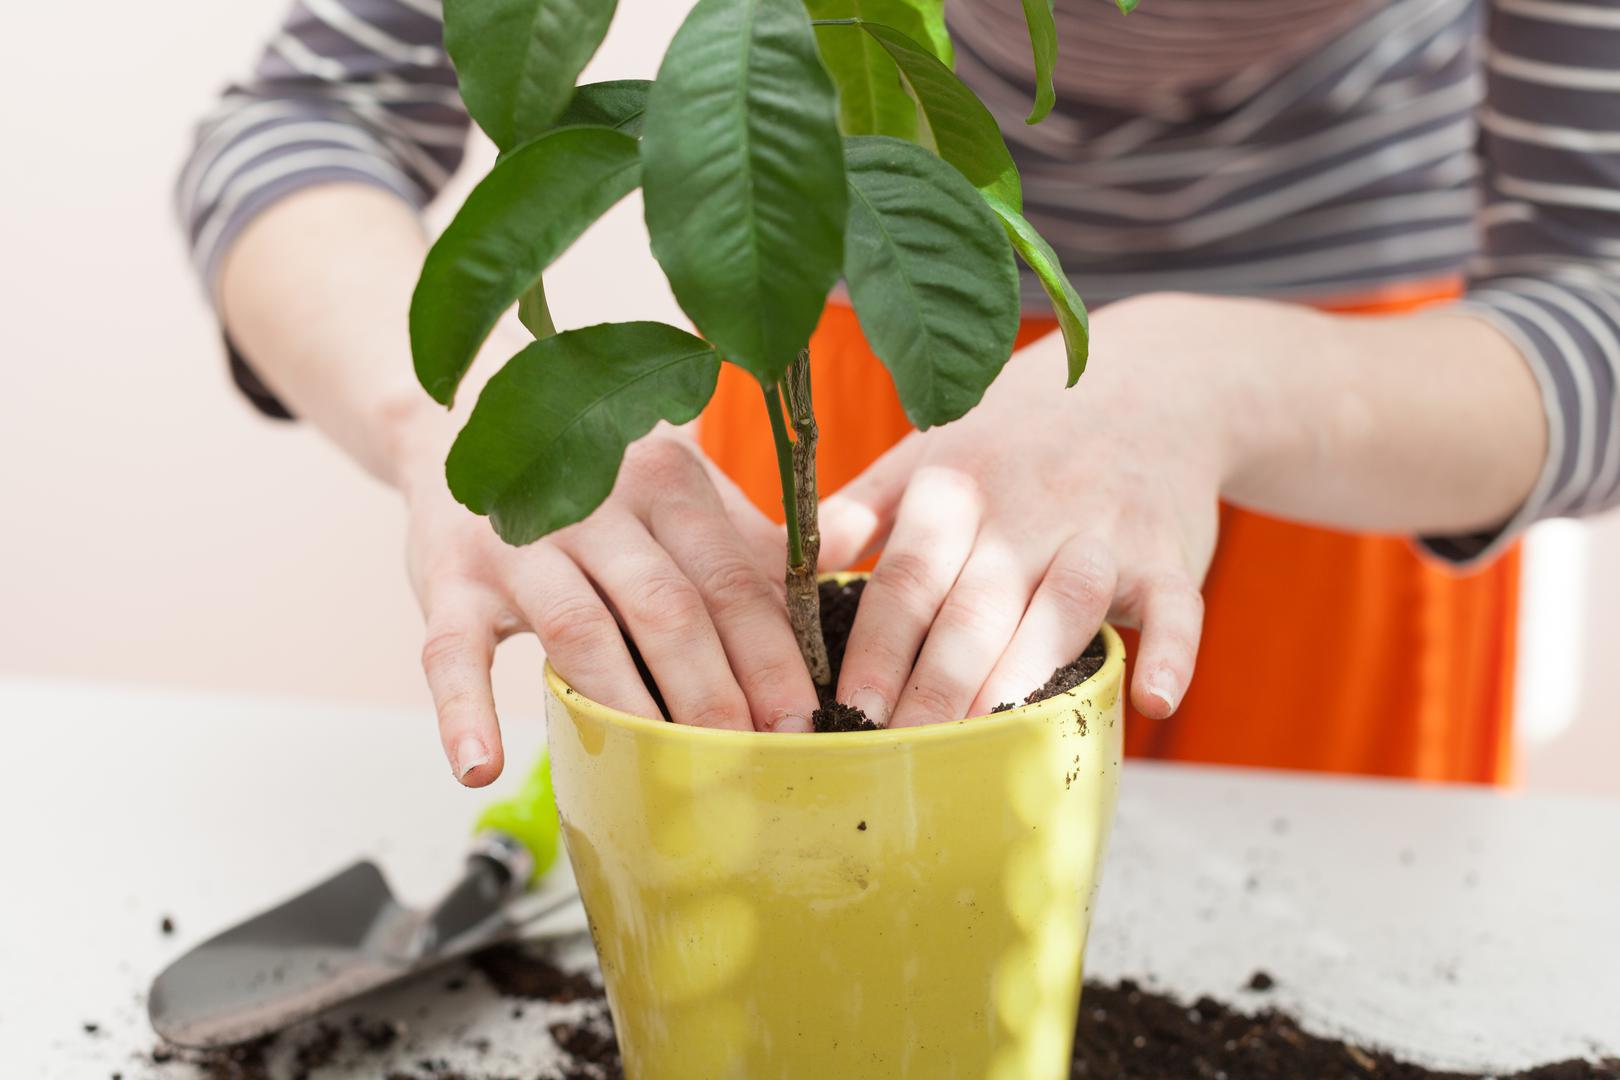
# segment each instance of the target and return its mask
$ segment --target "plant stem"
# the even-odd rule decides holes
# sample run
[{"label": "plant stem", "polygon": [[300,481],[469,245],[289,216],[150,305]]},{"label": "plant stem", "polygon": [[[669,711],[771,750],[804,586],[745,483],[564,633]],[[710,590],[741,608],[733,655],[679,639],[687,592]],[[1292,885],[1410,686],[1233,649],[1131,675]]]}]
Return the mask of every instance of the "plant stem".
[{"label": "plant stem", "polygon": [[[819,593],[816,572],[820,541],[815,456],[818,434],[811,403],[808,351],[803,349],[778,385],[764,389],[764,399],[771,426],[781,481],[783,507],[788,539],[787,602],[790,621],[805,664],[818,688],[828,689],[832,678],[820,620]],[[794,437],[790,437],[786,413],[791,414]]]},{"label": "plant stem", "polygon": [[781,386],[793,422],[794,436],[791,453],[796,526],[800,535],[795,555],[790,537],[790,556],[787,580],[789,616],[803,656],[817,688],[828,689],[831,681],[830,665],[820,619],[819,586],[816,576],[820,549],[818,489],[816,471],[818,432],[813,410],[809,353],[807,348],[800,351]]},{"label": "plant stem", "polygon": [[784,407],[779,386],[763,389],[764,401],[770,421],[778,464],[783,508],[788,540],[788,558],[790,568],[804,563],[804,559],[794,477],[794,448],[783,413]]}]

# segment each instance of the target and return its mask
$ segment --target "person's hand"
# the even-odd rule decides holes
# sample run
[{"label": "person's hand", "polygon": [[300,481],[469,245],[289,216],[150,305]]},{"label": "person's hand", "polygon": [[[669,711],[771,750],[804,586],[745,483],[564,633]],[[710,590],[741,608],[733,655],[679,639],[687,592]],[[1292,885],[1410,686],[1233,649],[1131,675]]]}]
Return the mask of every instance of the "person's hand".
[{"label": "person's hand", "polygon": [[642,717],[660,715],[626,648],[620,625],[632,635],[676,722],[714,727],[807,732],[818,700],[787,620],[781,578],[786,556],[783,535],[678,431],[660,430],[630,446],[611,497],[586,520],[523,548],[508,547],[487,523],[453,501],[444,482],[442,451],[423,455],[401,475],[408,511],[410,574],[427,622],[423,664],[436,707],[443,748],[460,782],[477,788],[499,776],[503,760],[490,674],[495,646],[504,638],[528,629],[536,633],[551,663],[583,696]]},{"label": "person's hand", "polygon": [[1161,719],[1176,710],[1192,675],[1202,620],[1200,587],[1217,539],[1218,495],[1227,459],[1226,427],[1212,383],[1220,362],[1172,298],[1146,298],[1103,310],[1094,318],[1095,353],[1078,385],[1065,391],[1062,344],[1056,333],[1016,355],[980,405],[960,421],[908,437],[823,505],[823,569],[845,567],[884,545],[848,641],[836,699],[861,708],[876,722],[904,726],[983,715],[1002,702],[1018,702],[1082,652],[1105,617],[1143,629],[1132,690],[1133,703],[1146,715]]}]

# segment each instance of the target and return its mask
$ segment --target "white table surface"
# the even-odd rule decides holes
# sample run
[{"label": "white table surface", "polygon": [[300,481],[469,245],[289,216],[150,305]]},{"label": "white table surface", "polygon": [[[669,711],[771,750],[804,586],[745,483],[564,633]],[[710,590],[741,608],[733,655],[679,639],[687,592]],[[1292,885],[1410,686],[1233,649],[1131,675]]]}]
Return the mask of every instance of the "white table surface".
[{"label": "white table surface", "polygon": [[[1240,1005],[1276,1004],[1302,1015],[1308,1027],[1380,1045],[1441,1066],[1503,1070],[1574,1055],[1620,1054],[1620,801],[1507,794],[1256,772],[1129,763],[1087,964],[1091,977],[1131,977],[1183,995],[1209,994]],[[156,971],[189,945],[363,855],[377,857],[404,898],[425,901],[458,865],[465,832],[485,796],[458,790],[439,759],[426,712],[0,678],[0,724],[8,763],[0,789],[0,1076],[48,1080],[111,1076],[189,1079],[190,1068],[142,1063],[155,1040],[145,1025],[143,991]],[[529,1007],[520,1020],[475,979],[458,994],[432,979],[373,998],[366,1011],[407,1025],[395,1059],[403,1068],[426,1056],[489,1072],[535,1076],[555,1052],[546,1028],[570,1010]],[[508,720],[511,783],[542,740],[538,721]],[[372,1057],[320,1071],[316,1077],[383,1076],[389,1062]],[[1243,989],[1251,973],[1263,967],[1279,984],[1265,996]],[[174,936],[159,933],[163,915],[176,919]],[[469,1046],[483,1036],[495,1047],[484,1055]]]}]

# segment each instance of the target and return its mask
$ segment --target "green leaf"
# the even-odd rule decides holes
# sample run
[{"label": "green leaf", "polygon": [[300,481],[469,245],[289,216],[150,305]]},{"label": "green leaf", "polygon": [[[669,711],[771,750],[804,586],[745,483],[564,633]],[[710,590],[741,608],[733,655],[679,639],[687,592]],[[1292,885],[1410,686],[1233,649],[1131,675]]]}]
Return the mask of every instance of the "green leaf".
[{"label": "green leaf", "polygon": [[954,68],[954,50],[944,13],[944,0],[904,0],[907,4],[919,12],[923,23],[923,33],[911,34],[904,24],[880,19],[874,20],[901,29],[916,40],[927,43],[934,55],[948,67]]},{"label": "green leaf", "polygon": [[890,54],[906,78],[927,122],[937,152],[978,188],[992,193],[1013,207],[1022,207],[1022,192],[1018,172],[996,120],[975,94],[925,47],[891,27],[858,21],[848,27],[827,27],[853,34],[859,29],[876,40]]},{"label": "green leaf", "polygon": [[[840,129],[846,135],[884,134],[911,140],[916,138],[918,127],[917,106],[905,88],[896,63],[878,43],[866,34],[850,34],[843,26],[817,26],[816,36],[820,54],[838,90]],[[864,8],[889,8],[889,15],[915,13],[901,0],[805,0],[810,13],[817,18],[844,18]]]},{"label": "green leaf", "polygon": [[508,155],[478,184],[426,257],[410,309],[411,344],[418,378],[434,399],[450,405],[456,388],[498,318],[540,279],[541,273],[603,213],[636,187],[639,181],[638,144],[632,136],[602,128],[576,127],[545,134]]},{"label": "green leaf", "polygon": [[976,405],[1011,354],[1020,322],[1018,275],[1009,239],[981,194],[952,167],[924,148],[885,136],[846,139],[846,169],[851,193],[846,241],[845,277],[861,327],[874,351],[892,374],[907,416],[919,430],[954,420]]},{"label": "green leaf", "polygon": [[745,368],[763,383],[773,384],[808,340],[842,264],[846,194],[834,88],[817,55],[815,38],[801,0],[699,0],[671,43],[649,98],[642,147],[646,217],[652,248],[685,312],[725,358]]},{"label": "green leaf", "polygon": [[604,38],[615,11],[616,0],[444,0],[445,45],[457,72],[460,90],[469,112],[501,150],[506,151],[551,128],[570,100],[576,79]]},{"label": "green leaf", "polygon": [[1050,113],[1055,104],[1055,91],[1053,80],[1057,48],[1057,39],[1052,0],[1022,0],[1034,55],[1036,87],[1036,96],[1032,111],[1025,121],[1029,124],[1038,123]]},{"label": "green leaf", "polygon": [[[820,25],[816,32],[822,57],[838,88],[841,128],[846,135],[883,134],[915,140],[917,132],[917,106],[907,92],[894,59],[869,35],[850,33],[846,25]],[[952,46],[944,20],[942,0],[804,0],[811,15],[818,20],[854,20],[890,26],[916,42],[921,42],[948,67],[953,61]]]},{"label": "green leaf", "polygon": [[1116,0],[1118,7],[1122,14],[1128,15],[1138,7],[1140,0]]},{"label": "green leaf", "polygon": [[648,92],[652,84],[649,80],[616,80],[582,85],[577,88],[567,107],[557,119],[556,126],[592,125],[612,128],[637,137],[641,134]]},{"label": "green leaf", "polygon": [[1068,369],[1068,386],[1072,387],[1085,370],[1089,349],[1089,328],[1087,312],[1081,299],[1064,273],[1055,252],[1018,210],[986,193],[984,199],[1002,222],[1017,252],[1036,274],[1053,307],[1065,341]]},{"label": "green leaf", "polygon": [[518,300],[519,319],[536,339],[552,336],[557,332],[550,310],[542,281],[538,280]]},{"label": "green leaf", "polygon": [[675,327],[649,322],[598,325],[559,334],[530,344],[489,380],[447,459],[446,473],[453,496],[474,512],[489,516],[497,533],[510,544],[523,545],[585,518],[610,494],[626,447],[663,420],[680,425],[695,418],[715,391],[720,359],[709,344]]}]

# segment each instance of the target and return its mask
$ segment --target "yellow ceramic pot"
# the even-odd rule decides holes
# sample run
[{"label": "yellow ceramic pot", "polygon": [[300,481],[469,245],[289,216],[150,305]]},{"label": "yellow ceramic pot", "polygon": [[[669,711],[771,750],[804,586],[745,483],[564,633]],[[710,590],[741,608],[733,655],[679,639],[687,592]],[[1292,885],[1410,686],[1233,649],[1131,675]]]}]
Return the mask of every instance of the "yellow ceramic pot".
[{"label": "yellow ceramic pot", "polygon": [[624,714],[582,698],[548,668],[550,761],[566,847],[582,892],[630,1080],[1056,1080],[1067,1077],[1089,911],[1115,799],[1122,744],[1123,644],[1106,627],[1107,661],[1093,678],[1064,695],[994,716],[914,729],[842,734],[778,735],[698,729]]}]

